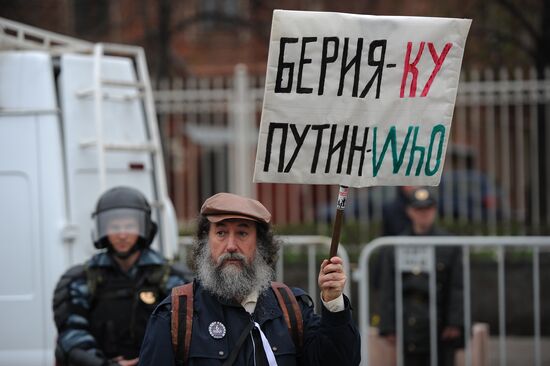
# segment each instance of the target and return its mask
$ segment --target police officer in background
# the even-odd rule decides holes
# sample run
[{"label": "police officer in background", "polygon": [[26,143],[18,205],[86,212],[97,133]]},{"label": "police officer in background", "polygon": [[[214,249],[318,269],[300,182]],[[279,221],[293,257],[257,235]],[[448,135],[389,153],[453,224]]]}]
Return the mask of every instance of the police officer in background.
[{"label": "police officer in background", "polygon": [[[435,248],[435,261],[437,321],[437,341],[438,365],[453,366],[455,350],[463,346],[463,285],[461,251],[458,247],[442,247]],[[399,268],[398,272],[401,276],[402,282],[403,316],[403,349],[405,366],[423,366],[430,365],[429,271],[419,266],[415,268]],[[443,236],[449,234],[436,226],[435,221],[437,213],[436,200],[433,193],[426,187],[416,188],[409,194],[406,205],[406,212],[411,221],[411,226],[400,234],[404,236]],[[396,328],[395,311],[396,307],[395,290],[395,250],[400,250],[400,255],[406,256],[411,248],[402,247],[389,250],[383,259],[381,283],[381,309],[379,331],[391,344],[396,344]],[[420,255],[432,255],[426,247],[414,248],[416,259]]]},{"label": "police officer in background", "polygon": [[94,222],[93,242],[96,248],[102,250],[84,264],[73,267],[63,274],[54,291],[53,306],[54,318],[58,332],[56,355],[57,364],[76,366],[122,365],[126,366],[137,365],[139,351],[148,318],[158,303],[170,292],[171,288],[184,283],[187,274],[184,269],[177,269],[169,264],[160,254],[149,247],[157,233],[157,224],[151,220],[151,208],[143,194],[134,188],[120,186],[108,190],[99,199],[93,216]]}]

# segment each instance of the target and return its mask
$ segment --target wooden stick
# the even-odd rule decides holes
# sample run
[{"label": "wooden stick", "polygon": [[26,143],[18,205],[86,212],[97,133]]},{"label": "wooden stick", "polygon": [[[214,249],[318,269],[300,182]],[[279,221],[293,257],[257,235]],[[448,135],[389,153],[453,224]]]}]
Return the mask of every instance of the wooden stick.
[{"label": "wooden stick", "polygon": [[332,238],[329,255],[329,259],[337,255],[337,252],[340,239],[340,235],[343,217],[343,213],[348,192],[349,187],[345,186],[340,186],[338,196],[335,219],[333,227]]}]

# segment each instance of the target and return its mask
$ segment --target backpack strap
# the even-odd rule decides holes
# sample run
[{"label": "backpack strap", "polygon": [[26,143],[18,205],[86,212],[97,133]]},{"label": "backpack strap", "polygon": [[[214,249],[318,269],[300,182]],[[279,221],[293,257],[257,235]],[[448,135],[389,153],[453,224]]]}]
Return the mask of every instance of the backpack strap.
[{"label": "backpack strap", "polygon": [[182,285],[173,288],[171,294],[172,313],[171,318],[171,332],[172,344],[176,360],[183,360],[184,365],[188,360],[191,338],[192,325],[193,317],[193,282]]},{"label": "backpack strap", "polygon": [[285,319],[289,332],[293,339],[295,345],[300,353],[303,345],[303,322],[301,310],[295,296],[289,287],[283,283],[279,282],[271,282],[271,286],[275,294]]}]

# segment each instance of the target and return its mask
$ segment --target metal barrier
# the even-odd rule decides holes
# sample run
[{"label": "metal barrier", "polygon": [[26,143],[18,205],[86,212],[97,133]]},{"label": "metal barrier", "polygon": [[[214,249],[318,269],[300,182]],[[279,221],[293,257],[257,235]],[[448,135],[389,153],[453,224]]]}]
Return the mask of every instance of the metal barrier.
[{"label": "metal barrier", "polygon": [[[492,236],[488,237],[468,236],[430,236],[428,237],[382,237],[369,242],[361,252],[357,270],[354,274],[354,279],[359,280],[359,321],[361,334],[366,338],[369,331],[369,260],[372,253],[381,247],[390,246],[400,247],[407,246],[434,247],[457,246],[462,248],[463,277],[464,289],[464,319],[465,365],[470,366],[472,362],[471,345],[471,294],[470,271],[470,248],[487,247],[495,248],[497,255],[498,269],[499,358],[501,366],[506,365],[506,318],[505,295],[505,278],[504,249],[508,247],[532,248],[533,279],[533,288],[534,364],[541,366],[541,345],[540,272],[539,256],[541,247],[550,248],[550,237],[506,237]],[[434,313],[430,308],[430,319],[431,335],[430,339],[431,361],[432,366],[436,364],[437,356],[437,350],[434,330],[436,325]],[[402,355],[403,343],[402,334],[397,334],[398,340],[397,365],[402,366],[403,362]],[[435,303],[435,281],[430,281],[429,295],[431,308]],[[363,364],[367,364],[368,344],[364,338],[362,345],[362,356]],[[397,316],[399,305],[396,305],[396,320],[397,330],[402,329],[402,318]],[[400,295],[395,297],[397,302],[401,301]],[[396,294],[401,292],[396,289]],[[396,276],[396,281],[400,276]]]},{"label": "metal barrier", "polygon": [[[307,247],[307,266],[308,292],[314,301],[317,310],[319,307],[319,297],[314,295],[318,293],[317,279],[319,271],[320,263],[317,263],[316,257],[320,247],[328,254],[331,242],[331,238],[323,236],[308,236],[300,235],[298,236],[277,236],[283,243],[279,253],[279,260],[276,267],[276,280],[282,282],[284,279],[284,265],[283,261],[285,248],[292,247]],[[346,295],[351,301],[350,281],[351,283],[349,255],[343,246],[339,244],[338,251],[338,256],[342,258],[346,275],[348,279],[344,290]],[[179,242],[181,248],[190,247],[193,243],[193,237],[187,236],[181,236]],[[182,250],[180,257],[185,262],[186,258],[185,250]]]}]

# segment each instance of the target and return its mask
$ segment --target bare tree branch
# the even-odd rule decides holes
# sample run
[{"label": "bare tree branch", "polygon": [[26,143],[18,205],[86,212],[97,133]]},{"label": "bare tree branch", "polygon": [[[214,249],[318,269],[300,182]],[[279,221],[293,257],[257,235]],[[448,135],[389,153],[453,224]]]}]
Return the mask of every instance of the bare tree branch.
[{"label": "bare tree branch", "polygon": [[513,35],[509,33],[506,33],[498,29],[487,27],[479,27],[477,34],[487,34],[494,37],[499,41],[503,43],[508,43],[529,55],[531,58],[536,58],[537,53],[535,47],[530,47],[523,42],[520,38]]},{"label": "bare tree branch", "polygon": [[516,4],[509,0],[497,0],[497,4],[498,4],[508,11],[511,16],[520,23],[531,36],[534,40],[539,40],[540,34],[538,31],[526,17],[524,13],[521,10]]}]

